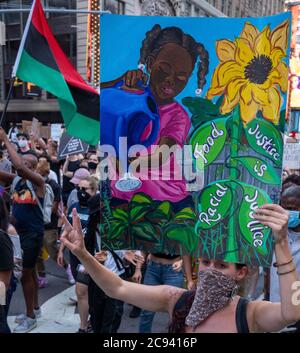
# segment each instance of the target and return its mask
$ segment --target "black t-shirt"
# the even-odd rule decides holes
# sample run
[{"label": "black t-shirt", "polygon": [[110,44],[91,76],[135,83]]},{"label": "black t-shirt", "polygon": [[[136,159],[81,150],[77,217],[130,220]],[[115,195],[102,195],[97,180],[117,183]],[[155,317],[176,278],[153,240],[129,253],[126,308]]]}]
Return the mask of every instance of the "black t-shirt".
[{"label": "black t-shirt", "polygon": [[[36,192],[33,194],[29,186],[30,181],[26,181],[22,179],[18,181],[12,194],[12,214],[16,221],[16,229],[19,235],[28,234],[35,234],[42,235],[44,231],[44,224],[43,213],[38,203],[37,198]],[[44,198],[39,197],[39,201],[41,206],[42,206],[44,202]]]},{"label": "black t-shirt", "polygon": [[173,256],[173,254],[157,253],[153,253],[153,255],[159,258],[171,260],[175,259],[179,257],[181,256],[178,254],[174,254]]},{"label": "black t-shirt", "polygon": [[[58,204],[61,200],[61,189],[59,185],[55,181],[51,179],[47,179],[46,182],[46,183],[50,185],[53,191],[54,197],[54,202],[58,202]],[[59,218],[57,214],[52,213],[51,218],[51,223],[47,225],[45,225],[45,229],[57,229],[58,222],[58,218]]]},{"label": "black t-shirt", "polygon": [[[74,184],[70,183],[70,180],[73,178],[70,178],[64,175],[63,178],[63,188],[62,188],[64,193],[70,193],[74,188]],[[79,170],[80,165],[80,161],[78,160],[76,161],[69,161],[68,168],[68,170],[66,171],[72,172],[74,173],[78,168]]]},{"label": "black t-shirt", "polygon": [[7,234],[1,230],[0,231],[0,271],[8,271],[13,270],[14,265],[13,252],[13,246],[12,242]]},{"label": "black t-shirt", "polygon": [[50,163],[50,169],[56,173],[57,177],[57,179],[60,185],[60,172],[61,164],[62,166],[64,162],[63,160],[59,160],[55,161],[51,160]]},{"label": "black t-shirt", "polygon": [[19,148],[18,153],[22,155],[31,154],[36,156],[37,158],[37,156],[36,152],[32,149],[27,150],[29,151],[23,152],[22,152]]}]

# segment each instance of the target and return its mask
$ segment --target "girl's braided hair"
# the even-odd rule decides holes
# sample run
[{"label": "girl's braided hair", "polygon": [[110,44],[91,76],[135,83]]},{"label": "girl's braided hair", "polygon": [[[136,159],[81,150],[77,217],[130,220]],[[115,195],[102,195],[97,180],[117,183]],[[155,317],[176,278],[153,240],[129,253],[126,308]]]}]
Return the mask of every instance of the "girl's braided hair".
[{"label": "girl's braided hair", "polygon": [[165,45],[169,43],[175,43],[179,45],[188,51],[191,56],[194,66],[196,63],[199,56],[200,59],[198,65],[197,78],[198,84],[198,88],[202,89],[206,82],[205,76],[206,76],[208,72],[209,60],[209,55],[203,44],[196,42],[194,38],[189,35],[184,33],[180,28],[176,27],[169,27],[162,29],[160,25],[156,23],[151,30],[146,33],[146,36],[142,43],[142,46],[140,50],[140,63],[146,65],[149,57],[151,55],[155,57],[163,47]]}]

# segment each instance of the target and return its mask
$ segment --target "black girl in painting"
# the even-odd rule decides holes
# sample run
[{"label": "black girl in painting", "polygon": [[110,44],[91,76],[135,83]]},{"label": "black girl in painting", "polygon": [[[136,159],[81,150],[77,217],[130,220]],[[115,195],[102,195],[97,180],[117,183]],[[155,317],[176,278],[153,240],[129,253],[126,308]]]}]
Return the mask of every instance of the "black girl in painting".
[{"label": "black girl in painting", "polygon": [[[139,69],[128,71],[118,79],[101,84],[101,88],[111,87],[118,81],[123,80],[125,88],[132,89],[138,88],[138,81],[149,82],[150,88],[159,109],[160,121],[160,129],[157,139],[153,145],[170,147],[176,146],[183,147],[191,126],[188,114],[175,99],[186,86],[191,76],[195,66],[197,63],[197,91],[200,92],[205,84],[209,61],[208,54],[203,45],[177,27],[162,28],[157,23],[146,35],[140,50]],[[140,169],[139,177],[143,180],[141,188],[134,192],[121,192],[115,186],[115,181],[111,182],[112,194],[114,198],[129,201],[136,192],[142,192],[150,196],[155,201],[170,201],[173,207],[173,211],[177,212],[181,209],[193,206],[192,198],[186,189],[186,183],[183,177],[178,177],[178,167],[175,162],[174,156],[160,157],[159,148],[153,150],[150,145],[145,155],[131,161],[131,170],[136,170],[138,166],[149,165],[148,161],[160,167],[169,162],[168,168],[169,174],[168,180],[162,180],[162,168],[151,168],[151,177],[149,178],[149,168]],[[143,133],[147,136],[147,130]]]}]

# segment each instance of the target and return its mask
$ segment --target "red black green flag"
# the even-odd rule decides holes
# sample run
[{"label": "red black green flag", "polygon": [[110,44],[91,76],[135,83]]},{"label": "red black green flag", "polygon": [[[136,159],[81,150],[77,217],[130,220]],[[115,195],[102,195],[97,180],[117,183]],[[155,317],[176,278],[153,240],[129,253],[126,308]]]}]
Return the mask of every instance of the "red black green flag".
[{"label": "red black green flag", "polygon": [[58,98],[60,108],[68,133],[73,136],[77,137],[90,144],[95,145],[99,142],[100,136],[100,102],[99,93],[87,84],[72,65],[60,47],[52,33],[45,16],[40,0],[34,0],[21,43],[15,65],[13,71],[13,77],[17,77],[26,82],[31,82],[49,92]]}]

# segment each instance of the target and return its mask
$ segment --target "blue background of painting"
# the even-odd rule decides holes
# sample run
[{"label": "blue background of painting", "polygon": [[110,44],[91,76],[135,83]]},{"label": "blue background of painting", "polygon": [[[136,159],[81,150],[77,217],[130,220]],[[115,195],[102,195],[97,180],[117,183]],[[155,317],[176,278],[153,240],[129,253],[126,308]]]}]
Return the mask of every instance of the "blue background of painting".
[{"label": "blue background of painting", "polygon": [[[160,24],[162,28],[169,26],[176,26],[182,29],[184,32],[193,36],[196,41],[202,42],[209,53],[209,71],[206,77],[207,82],[203,90],[202,97],[204,97],[210,86],[212,74],[214,70],[219,63],[216,53],[215,46],[216,41],[222,39],[228,39],[233,41],[242,32],[245,22],[250,22],[261,30],[269,23],[272,30],[286,19],[291,19],[291,12],[286,12],[281,14],[273,16],[257,18],[218,18],[196,17],[165,17],[133,16],[115,15],[105,14],[101,15],[100,30],[100,56],[101,82],[109,81],[121,76],[128,70],[137,69],[140,53],[140,48],[146,32],[150,30],[156,23]],[[196,78],[197,64],[194,71],[186,87],[175,99],[180,103],[182,98],[188,96],[195,96],[195,90],[197,87],[197,76]],[[281,109],[286,109],[283,105]]]}]

